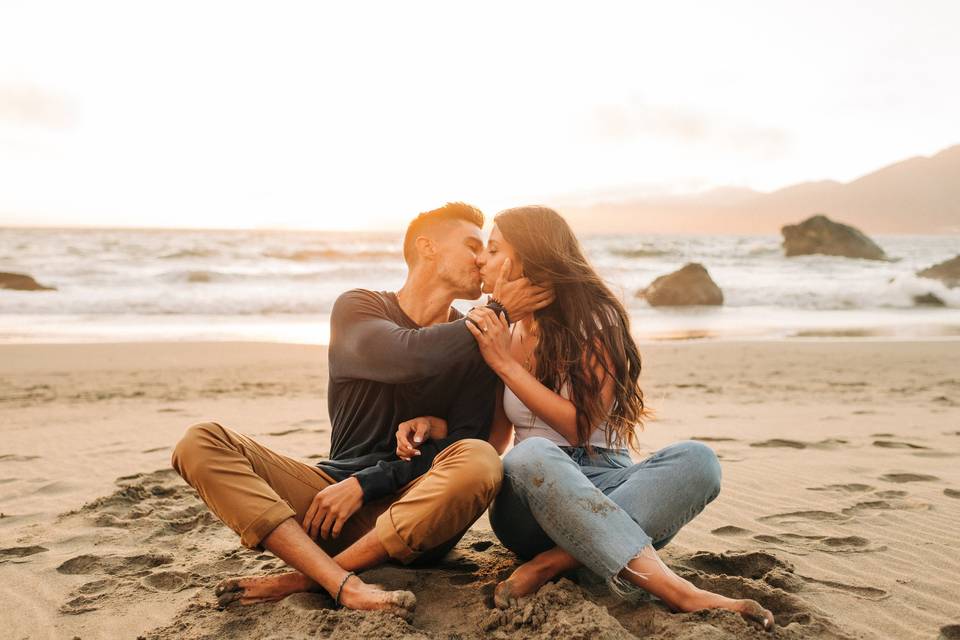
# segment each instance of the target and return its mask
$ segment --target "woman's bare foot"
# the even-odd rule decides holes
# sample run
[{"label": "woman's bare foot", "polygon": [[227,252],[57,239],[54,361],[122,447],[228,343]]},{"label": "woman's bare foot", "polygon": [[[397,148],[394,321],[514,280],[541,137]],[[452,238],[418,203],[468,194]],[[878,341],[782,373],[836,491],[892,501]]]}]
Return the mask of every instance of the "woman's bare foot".
[{"label": "woman's bare foot", "polygon": [[707,609],[725,609],[738,613],[748,621],[756,623],[766,631],[773,631],[775,626],[774,615],[754,600],[742,599],[733,599],[698,587],[675,573],[665,565],[651,545],[647,546],[629,562],[625,570],[620,575],[628,581],[658,597],[671,608],[677,611],[692,612]]},{"label": "woman's bare foot", "polygon": [[773,631],[775,626],[775,621],[772,612],[764,608],[757,601],[744,599],[735,601],[738,606],[737,612],[747,620],[755,623],[761,626],[764,631]]},{"label": "woman's bare foot", "polygon": [[564,572],[579,566],[578,562],[567,553],[558,547],[554,548],[540,554],[516,569],[508,578],[497,585],[494,594],[495,605],[499,608],[506,608],[510,606],[512,600],[534,593],[549,580]]},{"label": "woman's bare foot", "polygon": [[238,601],[244,605],[278,601],[292,594],[307,591],[314,591],[319,588],[315,583],[302,573],[294,571],[280,574],[241,577],[224,580],[217,585],[215,590],[220,606],[225,606],[233,602]]}]

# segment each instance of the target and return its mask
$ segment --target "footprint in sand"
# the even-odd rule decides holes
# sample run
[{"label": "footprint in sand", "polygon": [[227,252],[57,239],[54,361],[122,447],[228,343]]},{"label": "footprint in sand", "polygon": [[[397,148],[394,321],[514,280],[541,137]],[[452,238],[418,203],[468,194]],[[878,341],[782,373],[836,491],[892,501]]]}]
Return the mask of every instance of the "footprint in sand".
[{"label": "footprint in sand", "polygon": [[912,449],[919,450],[928,449],[928,447],[902,441],[878,440],[874,440],[872,444],[877,447],[883,448],[900,449]]},{"label": "footprint in sand", "polygon": [[726,437],[697,436],[694,436],[690,439],[703,442],[737,442],[738,440],[734,438]]},{"label": "footprint in sand", "polygon": [[787,532],[775,535],[765,534],[754,535],[753,539],[762,542],[781,546],[790,553],[813,551],[818,551],[830,553],[858,553],[880,551],[885,550],[886,546],[872,546],[868,539],[858,536],[839,537],[820,535],[803,535]]},{"label": "footprint in sand", "polygon": [[799,577],[809,584],[815,584],[825,586],[864,599],[875,601],[883,600],[891,596],[886,590],[875,587],[859,585],[853,585],[829,580],[825,580],[804,576]]},{"label": "footprint in sand", "polygon": [[847,516],[840,513],[816,510],[809,510],[807,511],[799,511],[768,515],[758,518],[759,521],[768,522],[773,522],[779,524],[795,524],[807,521],[823,522],[828,521],[841,521],[849,519]]},{"label": "footprint in sand", "polygon": [[832,449],[838,446],[849,444],[849,441],[841,439],[827,439],[817,442],[805,442],[787,439],[771,439],[764,441],[750,443],[749,446],[759,448],[781,448],[804,449],[808,448],[823,449]]},{"label": "footprint in sand", "polygon": [[145,450],[144,450],[140,453],[152,453],[160,451],[166,451],[170,449],[170,448],[166,446],[162,446],[160,447],[156,447]]},{"label": "footprint in sand", "polygon": [[193,585],[190,579],[189,574],[176,571],[164,571],[150,574],[142,579],[141,583],[149,588],[157,591],[172,592],[177,592]]},{"label": "footprint in sand", "polygon": [[896,498],[902,498],[907,496],[910,494],[906,491],[900,490],[884,490],[882,491],[875,491],[873,494],[875,497],[883,499]]},{"label": "footprint in sand", "polygon": [[751,447],[764,448],[784,448],[805,449],[807,444],[799,441],[783,439],[772,439],[767,441],[749,443]]},{"label": "footprint in sand", "polygon": [[960,491],[951,488],[947,488],[943,490],[943,494],[948,497],[952,498],[956,498],[960,499]]},{"label": "footprint in sand", "polygon": [[40,456],[32,455],[3,454],[2,454],[0,457],[0,462],[23,462],[35,460],[40,458]]},{"label": "footprint in sand", "polygon": [[815,491],[833,491],[847,493],[854,493],[870,491],[874,489],[872,486],[859,483],[849,483],[847,484],[833,484],[817,487],[807,487],[808,490]]},{"label": "footprint in sand", "polygon": [[751,533],[749,530],[739,527],[731,525],[720,527],[711,531],[712,534],[725,537],[749,535]]},{"label": "footprint in sand", "polygon": [[60,613],[68,615],[77,615],[98,610],[105,599],[107,594],[101,594],[92,596],[84,595],[76,596],[59,607]]},{"label": "footprint in sand", "polygon": [[753,579],[761,579],[775,568],[793,571],[793,566],[771,554],[759,551],[738,553],[714,553],[701,551],[692,555],[686,562],[691,567],[708,573],[737,576]]},{"label": "footprint in sand", "polygon": [[888,482],[899,483],[930,481],[936,481],[941,479],[931,475],[911,473],[892,473],[881,476],[880,479]]},{"label": "footprint in sand", "polygon": [[118,586],[118,581],[112,578],[105,578],[85,583],[76,589],[76,592],[86,595],[94,595],[101,594],[113,591]]},{"label": "footprint in sand", "polygon": [[150,569],[173,562],[173,556],[165,554],[142,554],[124,557],[120,556],[101,556],[90,554],[84,554],[70,559],[58,566],[57,571],[63,574],[72,575],[81,575],[95,573],[105,573],[111,575],[127,575]]},{"label": "footprint in sand", "polygon": [[296,433],[300,433],[306,430],[302,428],[293,428],[274,432],[270,432],[265,435],[271,436],[283,436]]},{"label": "footprint in sand", "polygon": [[0,563],[12,558],[22,558],[34,555],[39,553],[48,552],[47,548],[40,546],[23,546],[19,547],[0,548]]},{"label": "footprint in sand", "polygon": [[901,500],[894,501],[882,500],[873,500],[860,502],[850,507],[843,509],[842,512],[847,515],[853,516],[874,511],[909,510],[925,510],[930,508],[929,504],[920,502]]}]

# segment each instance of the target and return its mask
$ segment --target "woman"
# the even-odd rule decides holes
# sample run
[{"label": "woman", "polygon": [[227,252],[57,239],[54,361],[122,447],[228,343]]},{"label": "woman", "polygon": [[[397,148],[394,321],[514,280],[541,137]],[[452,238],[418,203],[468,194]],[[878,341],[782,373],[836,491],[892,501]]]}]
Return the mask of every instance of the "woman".
[{"label": "woman", "polygon": [[654,594],[674,609],[685,612],[711,608],[730,609],[770,630],[774,625],[773,615],[753,600],[736,600],[700,589],[672,572],[655,553],[719,494],[720,466],[711,448],[691,440],[668,446],[636,465],[631,460],[626,447],[637,448],[635,429],[647,412],[638,383],[641,363],[625,309],[593,270],[565,219],[549,208],[532,206],[506,210],[498,214],[486,249],[478,261],[484,283],[492,283],[503,268],[511,279],[524,275],[536,283],[554,287],[556,302],[509,327],[505,319],[487,308],[472,310],[468,324],[486,361],[504,383],[490,440],[502,454],[514,432],[516,445],[504,458],[504,485],[489,514],[494,531],[505,545],[527,561],[496,587],[495,600],[503,608],[514,598],[530,594],[556,575],[582,565],[605,579],[615,593],[622,594],[633,585]]}]

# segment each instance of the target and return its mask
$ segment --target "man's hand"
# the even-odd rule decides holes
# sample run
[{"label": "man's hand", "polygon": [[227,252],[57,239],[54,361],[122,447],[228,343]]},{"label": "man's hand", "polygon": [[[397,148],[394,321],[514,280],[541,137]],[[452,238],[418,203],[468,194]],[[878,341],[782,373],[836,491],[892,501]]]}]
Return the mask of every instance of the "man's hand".
[{"label": "man's hand", "polygon": [[544,287],[533,284],[527,277],[522,277],[515,280],[508,280],[511,268],[511,261],[508,257],[504,261],[493,290],[493,298],[501,304],[506,310],[511,322],[515,322],[529,315],[535,311],[549,306],[555,299],[553,287]]},{"label": "man's hand", "polygon": [[354,476],[327,487],[316,494],[302,522],[302,527],[312,539],[316,540],[318,536],[327,539],[331,537],[337,538],[348,519],[359,510],[363,503],[363,492],[359,482]]},{"label": "man's hand", "polygon": [[422,455],[418,448],[428,439],[441,439],[447,436],[447,424],[445,420],[430,416],[425,416],[406,421],[397,426],[397,446],[396,455],[403,460],[410,461],[412,457]]}]

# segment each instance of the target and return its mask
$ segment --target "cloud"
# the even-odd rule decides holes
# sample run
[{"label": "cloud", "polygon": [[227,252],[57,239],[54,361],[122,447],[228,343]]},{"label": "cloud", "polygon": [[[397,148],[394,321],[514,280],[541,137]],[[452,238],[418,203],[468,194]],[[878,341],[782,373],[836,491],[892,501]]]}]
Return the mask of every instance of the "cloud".
[{"label": "cloud", "polygon": [[756,125],[749,122],[724,116],[715,116],[680,106],[668,106],[649,104],[635,100],[625,104],[610,104],[596,107],[591,114],[590,129],[593,135],[604,140],[627,141],[638,140],[652,136],[678,141],[688,144],[706,144],[769,157],[783,155],[789,144],[789,136],[784,130]]},{"label": "cloud", "polygon": [[54,129],[68,128],[72,123],[74,114],[69,102],[60,95],[28,85],[18,86],[0,86],[0,122]]}]

